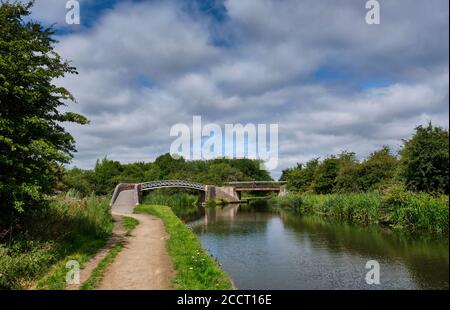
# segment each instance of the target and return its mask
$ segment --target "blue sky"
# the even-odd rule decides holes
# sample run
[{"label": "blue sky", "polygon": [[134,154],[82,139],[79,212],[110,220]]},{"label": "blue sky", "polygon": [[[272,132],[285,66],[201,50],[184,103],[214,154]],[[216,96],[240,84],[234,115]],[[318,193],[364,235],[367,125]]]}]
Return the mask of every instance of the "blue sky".
[{"label": "blue sky", "polygon": [[204,123],[213,122],[221,126],[228,123],[279,124],[279,167],[272,173],[276,178],[282,169],[318,156],[324,156],[346,150],[355,152],[362,158],[383,145],[398,149],[402,139],[409,137],[416,126],[429,121],[448,128],[448,0],[413,1],[381,1],[381,25],[365,24],[365,2],[358,0],[317,1],[309,0],[283,1],[261,0],[156,1],[80,0],[82,25],[65,25],[65,0],[37,0],[32,17],[47,24],[56,24],[59,42],[57,49],[63,57],[72,61],[80,74],[57,81],[73,93],[78,103],[69,108],[87,116],[92,121],[89,126],[67,125],[67,129],[76,137],[78,150],[72,165],[90,169],[97,158],[105,156],[126,162],[139,160],[148,161],[168,151],[174,138],[169,135],[171,126],[177,123],[191,124],[193,115],[201,115]]}]

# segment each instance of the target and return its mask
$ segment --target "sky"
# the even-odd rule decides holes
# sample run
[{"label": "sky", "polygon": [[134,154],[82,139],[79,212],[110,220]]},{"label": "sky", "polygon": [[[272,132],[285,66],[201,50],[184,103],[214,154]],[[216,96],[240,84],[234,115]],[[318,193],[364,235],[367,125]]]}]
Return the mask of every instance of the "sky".
[{"label": "sky", "polygon": [[66,0],[37,0],[31,18],[55,28],[58,41],[55,49],[76,67],[79,74],[66,77],[55,82],[71,91],[78,103],[68,105],[67,109],[87,116],[91,120],[88,126],[65,124],[66,129],[75,137],[77,150],[71,165],[86,169],[94,166],[97,159],[105,157],[123,162],[150,161],[167,152],[175,138],[170,136],[170,128],[179,122],[192,126],[193,115],[201,115],[203,123],[215,123],[223,127],[227,123],[279,124],[279,165],[271,173],[276,179],[283,169],[311,159],[347,151],[355,152],[361,160],[383,145],[389,145],[395,152],[411,136],[416,126],[430,122],[448,129],[449,111],[449,0],[412,1],[408,0],[380,1],[380,25],[368,25],[365,20],[367,9],[363,0],[272,0],[145,1],[119,0],[79,0],[81,25],[65,24]]}]

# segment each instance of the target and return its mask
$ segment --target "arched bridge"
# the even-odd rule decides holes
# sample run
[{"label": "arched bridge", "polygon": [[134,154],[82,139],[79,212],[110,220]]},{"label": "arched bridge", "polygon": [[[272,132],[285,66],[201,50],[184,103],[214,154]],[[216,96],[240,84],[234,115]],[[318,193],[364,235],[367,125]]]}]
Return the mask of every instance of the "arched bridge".
[{"label": "arched bridge", "polygon": [[121,213],[132,213],[135,206],[141,202],[142,194],[143,191],[149,191],[162,188],[184,188],[199,191],[200,201],[206,201],[210,199],[219,198],[229,202],[239,202],[241,199],[241,191],[274,191],[279,193],[279,195],[284,195],[286,191],[284,186],[285,182],[263,181],[230,182],[224,184],[224,186],[205,185],[200,183],[184,180],[159,180],[155,181],[133,184],[125,183],[121,183],[116,186],[111,201],[112,210]]},{"label": "arched bridge", "polygon": [[140,185],[140,189],[141,191],[152,190],[162,188],[184,188],[201,191],[205,192],[206,190],[206,185],[203,184],[190,181],[180,180],[158,180],[160,181],[155,181],[147,182],[139,184]]}]

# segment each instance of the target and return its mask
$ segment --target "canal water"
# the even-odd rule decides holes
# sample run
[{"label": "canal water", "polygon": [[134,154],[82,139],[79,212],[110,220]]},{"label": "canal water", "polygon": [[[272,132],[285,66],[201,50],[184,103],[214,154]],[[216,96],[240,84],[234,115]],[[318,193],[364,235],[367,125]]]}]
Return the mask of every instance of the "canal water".
[{"label": "canal water", "polygon": [[[203,246],[221,265],[233,280],[236,287],[240,289],[422,289],[449,289],[449,256],[448,241],[419,240],[396,233],[381,230],[379,227],[370,228],[330,222],[322,218],[272,212],[244,205],[230,205],[220,209],[206,209],[196,220],[190,219],[188,224],[198,236]],[[370,260],[376,260],[380,267],[380,284],[368,285],[365,279],[368,271],[365,264]]]}]

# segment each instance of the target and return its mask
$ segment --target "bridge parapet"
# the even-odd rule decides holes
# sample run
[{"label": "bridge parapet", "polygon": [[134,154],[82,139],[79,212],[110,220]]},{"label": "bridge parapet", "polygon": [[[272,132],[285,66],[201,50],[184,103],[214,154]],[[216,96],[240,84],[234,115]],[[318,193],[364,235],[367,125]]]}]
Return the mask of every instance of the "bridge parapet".
[{"label": "bridge parapet", "polygon": [[[131,183],[119,183],[115,188],[110,202],[110,206],[112,207],[117,198],[120,193],[121,192],[125,190],[130,190],[135,189],[137,184]],[[139,198],[137,201],[139,202]]]},{"label": "bridge parapet", "polygon": [[141,191],[158,189],[159,188],[184,188],[202,191],[205,192],[206,190],[206,185],[199,183],[190,181],[180,180],[157,180],[159,181],[154,181],[142,183],[138,184],[140,185],[140,189]]}]

